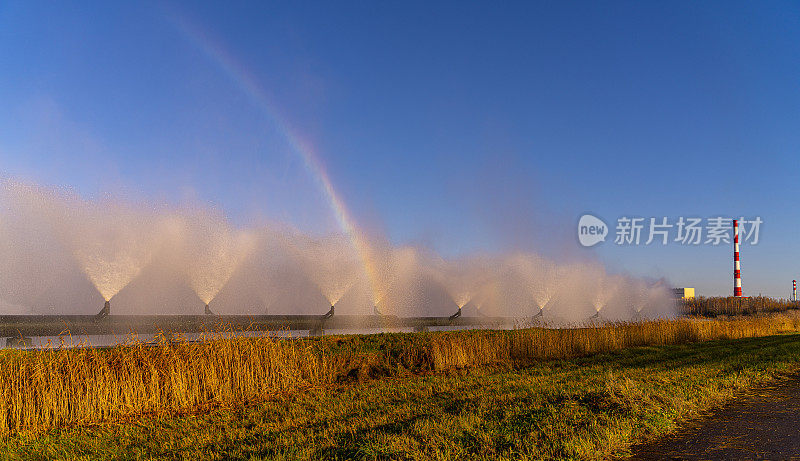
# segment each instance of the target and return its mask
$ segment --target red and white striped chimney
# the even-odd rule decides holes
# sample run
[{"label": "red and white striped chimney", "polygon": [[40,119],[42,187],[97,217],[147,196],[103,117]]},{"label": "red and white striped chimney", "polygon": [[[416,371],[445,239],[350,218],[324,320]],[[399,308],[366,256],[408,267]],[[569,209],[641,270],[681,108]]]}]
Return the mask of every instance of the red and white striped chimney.
[{"label": "red and white striped chimney", "polygon": [[793,282],[792,301],[797,301],[797,293],[796,280],[793,280]]},{"label": "red and white striped chimney", "polygon": [[738,220],[734,219],[733,221],[734,239],[734,297],[742,297],[741,277],[740,270],[739,247],[739,241]]}]

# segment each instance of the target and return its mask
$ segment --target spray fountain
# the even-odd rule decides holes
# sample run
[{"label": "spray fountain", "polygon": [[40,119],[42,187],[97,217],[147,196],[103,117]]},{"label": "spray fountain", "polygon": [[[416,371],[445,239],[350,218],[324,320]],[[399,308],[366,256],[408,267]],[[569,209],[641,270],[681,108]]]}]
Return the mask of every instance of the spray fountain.
[{"label": "spray fountain", "polygon": [[546,260],[534,254],[516,253],[506,258],[503,264],[500,280],[503,290],[503,304],[516,307],[512,315],[521,318],[531,316],[532,302],[538,307],[537,316],[541,313],[546,300],[548,303],[552,294],[548,293],[549,287],[542,278],[543,267],[546,267]]},{"label": "spray fountain", "polygon": [[454,320],[462,315],[462,309],[473,299],[474,291],[481,283],[480,268],[482,266],[475,261],[465,258],[454,261],[446,261],[440,258],[436,258],[431,264],[429,270],[433,279],[444,288],[450,298],[457,307],[457,311],[450,316],[450,320]]},{"label": "spray fountain", "polygon": [[648,302],[650,287],[643,281],[637,281],[628,285],[627,289],[629,301],[631,306],[633,321],[639,322],[642,318],[642,312]]},{"label": "spray fountain", "polygon": [[475,306],[477,315],[482,317],[486,317],[486,314],[484,314],[483,307],[489,297],[486,293],[481,293],[473,299],[472,303]]},{"label": "spray fountain", "polygon": [[252,249],[254,245],[254,238],[248,233],[231,229],[226,222],[214,217],[201,215],[193,217],[201,222],[195,224],[192,229],[195,233],[192,246],[189,250],[191,263],[187,269],[187,274],[190,285],[204,305],[204,314],[209,315],[214,315],[209,305],[226,284],[237,268]]},{"label": "spray fountain", "polygon": [[158,216],[150,210],[111,200],[87,201],[75,195],[17,183],[6,183],[6,192],[12,194],[19,203],[28,202],[28,207],[32,205],[46,216],[58,238],[69,251],[86,276],[104,300],[104,306],[97,316],[102,318],[111,314],[110,300],[133,280],[149,262],[159,242]]},{"label": "spray fountain", "polygon": [[543,317],[545,310],[550,302],[560,289],[562,284],[565,273],[564,269],[549,261],[542,261],[535,281],[533,285],[533,298],[539,310],[535,317]]},{"label": "spray fountain", "polygon": [[376,263],[373,273],[372,290],[372,314],[382,316],[397,315],[403,304],[410,295],[419,273],[420,265],[420,256],[417,250],[411,247],[391,248],[384,248],[376,246],[372,251],[372,258]]},{"label": "spray fountain", "polygon": [[636,320],[640,321],[644,319],[642,313],[647,309],[646,313],[650,316],[656,316],[658,317],[669,316],[669,312],[665,311],[661,312],[657,311],[666,304],[662,302],[669,297],[670,291],[666,282],[662,279],[651,283],[647,283],[647,288],[645,300],[642,306],[636,315]]},{"label": "spray fountain", "polygon": [[622,278],[619,276],[609,276],[603,273],[598,274],[596,293],[593,299],[593,306],[595,309],[595,313],[589,318],[593,320],[600,319],[602,309],[606,307],[609,302],[616,294],[622,282]]},{"label": "spray fountain", "polygon": [[293,246],[305,272],[329,303],[330,309],[322,318],[329,318],[334,315],[336,305],[341,299],[354,285],[361,269],[358,262],[358,258],[349,242],[340,236],[334,236],[319,240],[314,240],[306,238],[296,238]]}]

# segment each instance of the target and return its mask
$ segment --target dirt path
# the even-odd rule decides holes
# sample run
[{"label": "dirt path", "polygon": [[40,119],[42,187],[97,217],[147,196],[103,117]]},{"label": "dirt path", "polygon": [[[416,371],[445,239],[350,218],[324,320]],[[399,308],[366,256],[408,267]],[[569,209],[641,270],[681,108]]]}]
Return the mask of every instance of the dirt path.
[{"label": "dirt path", "polygon": [[655,441],[651,443],[632,447],[633,460],[700,460],[745,459],[800,459],[800,375],[795,375],[747,392],[729,404],[712,413],[706,418],[689,424],[670,436]]}]

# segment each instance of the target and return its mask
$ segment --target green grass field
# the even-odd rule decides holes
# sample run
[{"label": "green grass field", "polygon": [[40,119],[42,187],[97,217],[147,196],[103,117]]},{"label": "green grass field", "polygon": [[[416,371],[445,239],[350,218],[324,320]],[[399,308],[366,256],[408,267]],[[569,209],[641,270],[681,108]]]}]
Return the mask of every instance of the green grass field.
[{"label": "green grass field", "polygon": [[352,376],[337,383],[263,396],[258,399],[171,415],[162,413],[95,425],[75,425],[36,435],[19,435],[6,439],[0,453],[3,458],[116,459],[232,459],[599,459],[625,455],[630,444],[666,433],[680,422],[727,400],[739,389],[795,371],[800,360],[800,334],[790,334],[747,339],[721,340],[672,346],[640,347],[573,359],[541,361],[525,367],[495,366],[457,370],[383,373],[377,378]]}]

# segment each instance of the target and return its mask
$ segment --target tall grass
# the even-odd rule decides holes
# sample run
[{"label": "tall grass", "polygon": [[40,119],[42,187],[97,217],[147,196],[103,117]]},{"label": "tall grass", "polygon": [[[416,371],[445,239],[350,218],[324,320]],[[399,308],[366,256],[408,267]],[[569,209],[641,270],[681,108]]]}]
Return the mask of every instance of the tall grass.
[{"label": "tall grass", "polygon": [[324,358],[312,351],[308,344],[294,341],[282,341],[265,337],[249,338],[219,335],[199,343],[172,343],[165,341],[153,346],[142,343],[105,349],[85,348],[55,349],[32,351],[4,351],[0,356],[0,433],[20,432],[70,423],[103,421],[113,417],[155,411],[190,409],[199,405],[239,401],[271,391],[296,388],[305,384],[317,384],[329,381]]},{"label": "tall grass", "polygon": [[325,385],[343,378],[373,378],[398,373],[423,373],[493,364],[520,365],[543,359],[566,358],[636,346],[673,344],[716,339],[754,337],[800,330],[800,318],[788,314],[723,320],[684,319],[566,329],[535,328],[507,331],[474,331],[335,337],[299,340],[224,335],[210,336],[197,343],[164,341],[154,346],[139,343],[106,349],[84,348],[58,348],[30,351],[8,350],[0,352],[0,435],[39,431],[64,424],[93,423],[149,412],[189,411],[209,404],[247,401],[281,389],[300,393],[305,386]]},{"label": "tall grass", "polygon": [[535,360],[568,358],[583,355],[608,352],[630,347],[667,345],[719,339],[734,339],[772,335],[800,330],[800,317],[787,315],[775,315],[721,320],[684,319],[602,325],[581,328],[561,329],[534,328],[508,331],[477,331],[459,334],[447,333],[435,337],[432,342],[432,361],[436,370],[495,364],[523,365]]},{"label": "tall grass", "polygon": [[761,296],[755,297],[700,297],[682,300],[681,307],[684,314],[693,316],[714,317],[722,315],[732,316],[737,315],[747,315],[767,313],[784,312],[791,309],[798,309],[799,303],[784,299],[778,299]]}]

